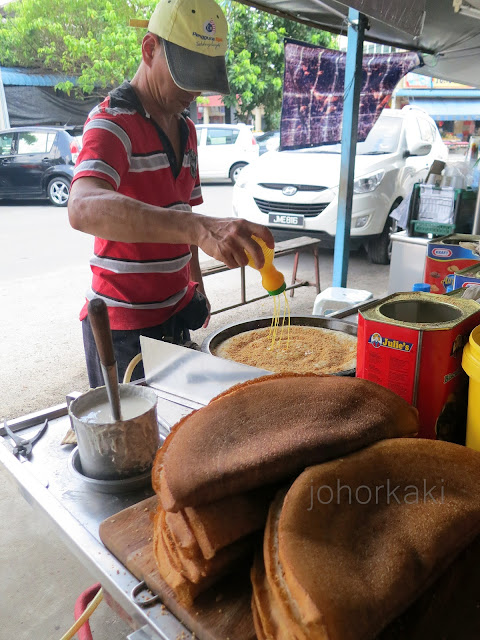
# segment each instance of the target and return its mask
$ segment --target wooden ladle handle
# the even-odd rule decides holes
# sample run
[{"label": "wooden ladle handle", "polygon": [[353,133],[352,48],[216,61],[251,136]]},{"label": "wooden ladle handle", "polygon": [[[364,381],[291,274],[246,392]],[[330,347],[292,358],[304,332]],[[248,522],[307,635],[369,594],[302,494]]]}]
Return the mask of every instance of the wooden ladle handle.
[{"label": "wooden ladle handle", "polygon": [[100,360],[103,365],[107,367],[114,365],[116,361],[114,353],[112,337],[106,302],[99,298],[93,298],[88,305],[88,316],[92,329]]}]

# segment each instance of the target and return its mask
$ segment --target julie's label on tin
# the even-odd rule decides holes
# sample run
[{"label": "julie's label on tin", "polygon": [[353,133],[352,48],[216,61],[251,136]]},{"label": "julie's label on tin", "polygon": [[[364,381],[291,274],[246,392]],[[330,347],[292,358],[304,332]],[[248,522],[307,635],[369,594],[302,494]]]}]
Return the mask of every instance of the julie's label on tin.
[{"label": "julie's label on tin", "polygon": [[[389,326],[377,324],[372,327],[373,331],[367,339],[367,347],[363,352],[362,372],[368,374],[362,376],[394,391],[409,403],[413,403],[413,386],[410,381],[414,378],[418,337],[412,336],[410,332],[402,331],[398,326],[389,331]],[[362,336],[362,341],[368,336]]]}]

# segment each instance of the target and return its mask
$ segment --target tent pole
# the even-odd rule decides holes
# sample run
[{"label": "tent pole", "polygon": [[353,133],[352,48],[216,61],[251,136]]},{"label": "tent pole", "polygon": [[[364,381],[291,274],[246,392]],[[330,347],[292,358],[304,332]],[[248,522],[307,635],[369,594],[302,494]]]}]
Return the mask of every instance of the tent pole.
[{"label": "tent pole", "polygon": [[350,230],[352,211],[353,186],[358,125],[359,103],[362,80],[362,69],[364,34],[367,23],[367,17],[355,10],[349,8],[348,44],[346,58],[343,116],[342,123],[341,164],[339,190],[336,234],[335,239],[333,274],[333,286],[346,287],[350,245]]}]

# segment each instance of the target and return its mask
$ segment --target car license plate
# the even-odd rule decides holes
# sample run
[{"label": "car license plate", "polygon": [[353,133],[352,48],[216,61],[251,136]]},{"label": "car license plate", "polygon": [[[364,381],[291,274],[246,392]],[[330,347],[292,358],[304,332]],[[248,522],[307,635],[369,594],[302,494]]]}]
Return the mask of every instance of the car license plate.
[{"label": "car license plate", "polygon": [[269,224],[273,224],[289,226],[302,227],[304,226],[304,215],[285,214],[275,213],[269,213]]}]

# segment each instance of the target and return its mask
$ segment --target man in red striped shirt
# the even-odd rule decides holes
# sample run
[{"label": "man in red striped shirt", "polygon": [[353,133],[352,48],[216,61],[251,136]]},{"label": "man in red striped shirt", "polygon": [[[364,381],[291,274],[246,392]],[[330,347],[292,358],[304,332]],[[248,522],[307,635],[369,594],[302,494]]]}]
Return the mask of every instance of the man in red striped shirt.
[{"label": "man in red striped shirt", "polygon": [[[103,378],[87,314],[88,301],[98,296],[107,303],[120,378],[133,357],[140,352],[140,334],[181,344],[190,339],[189,329],[197,329],[208,322],[209,304],[204,291],[198,257],[198,248],[232,268],[247,264],[246,250],[252,255],[258,267],[263,266],[263,253],[251,235],[261,237],[271,248],[275,244],[268,228],[241,219],[209,217],[192,213],[191,207],[202,203],[198,166],[195,126],[183,111],[204,91],[226,94],[229,90],[225,64],[227,25],[224,15],[214,0],[160,0],[148,24],[148,32],[142,41],[142,61],[133,79],[111,92],[105,100],[90,113],[84,128],[83,147],[77,162],[69,200],[69,217],[72,227],[95,236],[94,255],[91,260],[92,284],[81,314],[89,380],[92,387],[103,385]],[[144,372],[137,368],[135,378],[141,377]]]}]

